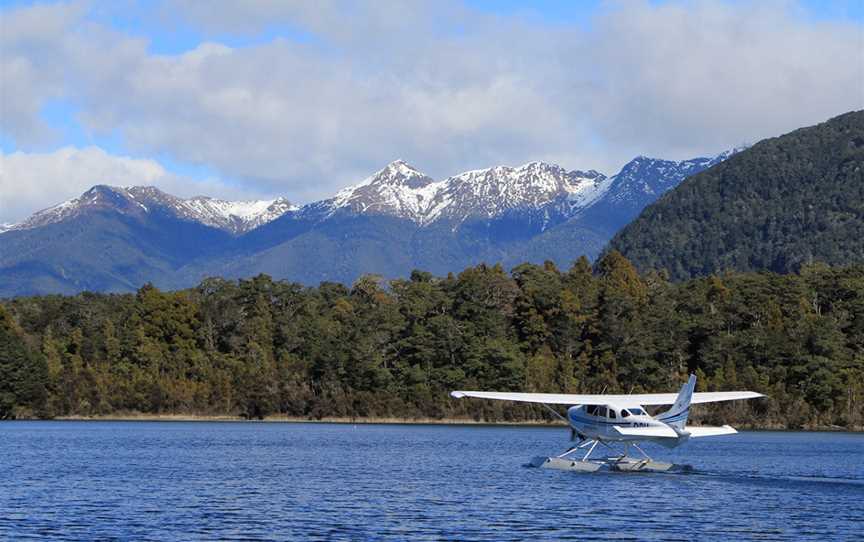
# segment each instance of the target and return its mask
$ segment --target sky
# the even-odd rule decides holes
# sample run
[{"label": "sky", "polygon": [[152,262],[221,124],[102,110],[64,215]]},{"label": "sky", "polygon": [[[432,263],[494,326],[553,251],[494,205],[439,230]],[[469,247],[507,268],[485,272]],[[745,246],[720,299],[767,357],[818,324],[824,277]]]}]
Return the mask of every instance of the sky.
[{"label": "sky", "polygon": [[864,108],[864,0],[701,0],[541,1],[489,0],[297,0],[149,0],[41,2],[0,0],[0,223],[20,221],[36,211],[78,195],[95,184],[152,185],[182,197],[201,194],[232,199],[287,197],[296,204],[314,201],[360,181],[393,160],[403,159],[436,179],[472,169],[545,160],[573,169],[595,169],[611,175],[637,154],[676,160],[708,155]]}]

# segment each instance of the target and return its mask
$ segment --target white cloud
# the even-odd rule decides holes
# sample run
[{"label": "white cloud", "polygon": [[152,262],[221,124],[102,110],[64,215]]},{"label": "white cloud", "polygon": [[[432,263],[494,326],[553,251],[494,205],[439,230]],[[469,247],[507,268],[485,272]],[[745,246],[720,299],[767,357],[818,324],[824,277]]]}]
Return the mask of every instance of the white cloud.
[{"label": "white cloud", "polygon": [[92,186],[100,184],[128,186],[141,185],[156,186],[172,194],[183,196],[202,194],[232,198],[250,196],[214,179],[206,180],[196,180],[172,173],[153,160],[110,155],[99,147],[82,148],[65,147],[49,153],[27,153],[19,151],[7,154],[0,152],[0,223],[20,221],[36,211],[80,195]]},{"label": "white cloud", "polygon": [[790,2],[772,2],[745,4],[705,1],[688,4],[654,5],[627,3],[609,12],[599,20],[592,64],[600,75],[592,100],[596,106],[592,125],[607,142],[640,152],[681,157],[785,133],[799,127],[814,124],[847,111],[864,107],[864,27],[857,25],[806,21]]},{"label": "white cloud", "polygon": [[3,11],[0,20],[0,96],[0,128],[23,144],[42,141],[57,136],[40,117],[40,110],[47,100],[64,96],[67,92],[65,81],[66,77],[64,63],[55,55],[62,37],[69,27],[83,17],[84,11],[78,5],[37,5],[32,7]]},{"label": "white cloud", "polygon": [[618,3],[605,7],[590,29],[474,12],[458,4],[438,2],[287,2],[264,0],[244,3],[186,1],[166,3],[160,13],[167,24],[193,25],[207,35],[233,34],[258,35],[266,29],[289,27],[312,37],[301,41],[281,38],[243,48],[208,41],[183,54],[152,55],[146,42],[93,23],[77,4],[22,9],[2,19],[14,32],[0,32],[4,81],[13,81],[3,98],[2,129],[24,148],[51,135],[37,113],[45,99],[63,97],[76,105],[84,128],[96,134],[120,134],[129,151],[140,156],[168,156],[182,163],[203,164],[262,193],[282,193],[299,202],[325,196],[399,156],[438,178],[471,168],[545,158],[571,168],[595,168],[610,172],[639,152],[673,158],[687,157],[774,135],[864,106],[864,41],[860,24],[805,21],[789,2]]}]

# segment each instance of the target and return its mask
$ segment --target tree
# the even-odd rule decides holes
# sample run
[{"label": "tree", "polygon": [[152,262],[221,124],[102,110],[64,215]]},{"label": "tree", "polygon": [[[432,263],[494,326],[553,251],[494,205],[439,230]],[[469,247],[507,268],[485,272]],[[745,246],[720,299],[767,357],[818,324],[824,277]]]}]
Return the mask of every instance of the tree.
[{"label": "tree", "polygon": [[26,344],[23,333],[1,304],[0,307],[0,420],[18,417],[24,410],[37,415],[43,412],[47,396],[48,368],[44,357],[38,352],[33,350]]}]

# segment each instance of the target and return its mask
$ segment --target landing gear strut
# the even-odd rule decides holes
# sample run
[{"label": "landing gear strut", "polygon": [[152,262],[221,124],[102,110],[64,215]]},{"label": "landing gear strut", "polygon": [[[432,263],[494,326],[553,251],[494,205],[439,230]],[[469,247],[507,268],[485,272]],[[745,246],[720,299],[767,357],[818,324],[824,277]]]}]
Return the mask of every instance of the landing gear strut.
[{"label": "landing gear strut", "polygon": [[633,442],[628,442],[624,443],[625,449],[623,456],[620,457],[623,459],[629,457],[630,446],[635,447],[644,457],[648,461],[652,461],[652,459],[637,443]]},{"label": "landing gear strut", "polygon": [[[554,457],[563,459],[586,447],[590,446],[587,452],[580,461],[587,461],[595,449],[598,444],[602,444],[608,448],[612,449],[607,443],[597,439],[584,439],[578,444],[570,448],[564,452]],[[652,462],[652,458],[635,442],[624,442],[624,453],[615,458],[616,461],[623,461],[631,458],[630,453],[631,446],[640,452],[644,457],[644,461]]]},{"label": "landing gear strut", "polygon": [[607,445],[599,440],[595,439],[585,439],[577,445],[569,449],[556,457],[562,459],[568,456],[585,447],[591,445],[588,451],[581,460],[583,462],[587,461],[589,457],[594,450],[597,445],[601,443]]},{"label": "landing gear strut", "polygon": [[[674,465],[670,463],[656,462],[635,442],[623,442],[624,449],[623,453],[601,459],[589,459],[598,444],[601,444],[612,450],[611,446],[606,442],[598,439],[586,438],[564,452],[554,457],[534,457],[530,465],[541,468],[582,472],[596,472],[602,468],[607,471],[640,472],[667,472],[673,469],[684,470],[689,469],[689,466]],[[587,447],[587,451],[583,457],[574,459],[568,457]],[[640,452],[644,458],[630,457],[631,446]]]}]

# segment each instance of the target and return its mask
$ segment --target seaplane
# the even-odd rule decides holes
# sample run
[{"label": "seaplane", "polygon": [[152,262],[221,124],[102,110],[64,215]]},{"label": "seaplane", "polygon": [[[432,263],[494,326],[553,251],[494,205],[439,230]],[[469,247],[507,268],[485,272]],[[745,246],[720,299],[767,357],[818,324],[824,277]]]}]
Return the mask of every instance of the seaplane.
[{"label": "seaplane", "polygon": [[[691,374],[678,393],[634,394],[563,394],[471,391],[451,391],[453,398],[472,398],[537,403],[568,424],[571,430],[571,441],[577,442],[563,453],[553,457],[535,457],[531,462],[535,467],[592,472],[607,466],[610,470],[629,471],[668,471],[676,467],[672,464],[655,461],[638,445],[645,442],[655,443],[670,449],[687,443],[690,439],[735,434],[736,430],[727,424],[719,427],[687,426],[691,404],[698,404],[759,398],[765,395],[750,391],[695,392],[696,376]],[[611,449],[614,443],[623,444],[624,453],[599,460],[589,459],[599,443]],[[667,411],[651,416],[644,407],[672,405]],[[566,416],[561,415],[553,406],[567,406]],[[587,452],[579,460],[570,457],[586,448]],[[635,458],[630,455],[631,447],[639,451],[643,457]]]}]

